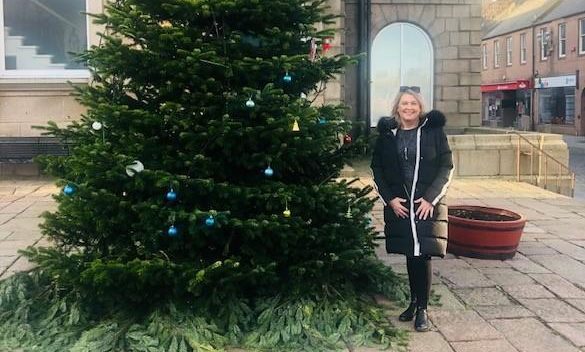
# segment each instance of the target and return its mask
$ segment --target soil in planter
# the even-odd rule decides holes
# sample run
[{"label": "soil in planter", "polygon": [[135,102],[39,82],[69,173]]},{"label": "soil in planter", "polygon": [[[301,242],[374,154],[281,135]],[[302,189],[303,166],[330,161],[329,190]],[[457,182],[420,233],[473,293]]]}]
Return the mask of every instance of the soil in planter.
[{"label": "soil in planter", "polygon": [[493,221],[497,221],[501,222],[506,221],[515,221],[519,218],[501,214],[495,214],[478,211],[462,209],[449,209],[448,214],[456,217],[468,219],[472,220]]}]

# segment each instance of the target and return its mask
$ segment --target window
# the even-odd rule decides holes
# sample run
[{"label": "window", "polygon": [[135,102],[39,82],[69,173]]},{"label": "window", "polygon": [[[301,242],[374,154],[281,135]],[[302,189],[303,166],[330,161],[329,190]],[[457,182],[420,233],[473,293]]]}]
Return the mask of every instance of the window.
[{"label": "window", "polygon": [[563,23],[558,25],[558,54],[559,58],[565,57],[566,55],[566,25],[567,24]]},{"label": "window", "polygon": [[579,54],[585,54],[585,18],[579,20]]},{"label": "window", "polygon": [[488,59],[487,46],[488,45],[484,44],[482,46],[482,66],[485,71],[488,67]]},{"label": "window", "polygon": [[499,42],[500,41],[496,40],[494,42],[494,68],[498,68],[499,66],[500,48]]},{"label": "window", "polygon": [[527,54],[526,39],[526,35],[525,33],[521,33],[520,36],[520,62],[521,64],[525,64],[527,59]]},{"label": "window", "polygon": [[388,116],[390,112],[390,106],[401,85],[414,86],[419,86],[428,110],[432,108],[433,104],[434,68],[434,50],[430,37],[419,27],[410,23],[398,22],[384,27],[375,37],[372,44],[370,83],[371,81],[370,102],[371,126],[375,127],[380,116]]},{"label": "window", "polygon": [[556,88],[540,89],[539,92],[539,119],[540,123],[553,124],[574,124],[575,120],[575,87],[554,87]]},{"label": "window", "polygon": [[0,37],[0,51],[4,58],[0,62],[0,72],[1,76],[19,77],[88,77],[89,74],[84,64],[76,61],[73,53],[80,52],[88,48],[87,29],[87,16],[83,13],[88,10],[86,0],[0,0],[0,29],[3,33]]},{"label": "window", "polygon": [[547,60],[548,58],[548,44],[550,40],[550,33],[546,31],[546,29],[545,28],[541,28],[539,34],[540,53],[540,57],[542,61]]},{"label": "window", "polygon": [[506,40],[506,62],[507,66],[511,66],[512,64],[512,37],[507,37]]}]

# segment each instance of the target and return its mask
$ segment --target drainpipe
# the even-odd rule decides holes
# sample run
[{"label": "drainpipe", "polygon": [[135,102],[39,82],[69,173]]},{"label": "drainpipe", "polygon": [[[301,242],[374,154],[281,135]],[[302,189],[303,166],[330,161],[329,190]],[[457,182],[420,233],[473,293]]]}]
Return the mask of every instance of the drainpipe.
[{"label": "drainpipe", "polygon": [[371,4],[370,0],[359,0],[358,7],[358,53],[366,53],[367,56],[364,56],[359,59],[358,68],[358,85],[357,104],[358,120],[363,121],[365,125],[364,128],[364,133],[369,136],[371,120],[369,103],[370,87],[369,67],[370,57],[370,42]]},{"label": "drainpipe", "polygon": [[532,94],[531,99],[530,114],[531,116],[530,121],[531,131],[535,131],[535,127],[536,123],[535,120],[536,116],[534,116],[535,111],[534,107],[536,103],[536,89],[535,84],[536,80],[535,59],[536,61],[535,52],[535,28],[533,24],[532,28],[532,39],[531,37],[532,45],[532,74],[531,78],[532,80],[531,85],[532,83],[532,90],[531,88]]}]

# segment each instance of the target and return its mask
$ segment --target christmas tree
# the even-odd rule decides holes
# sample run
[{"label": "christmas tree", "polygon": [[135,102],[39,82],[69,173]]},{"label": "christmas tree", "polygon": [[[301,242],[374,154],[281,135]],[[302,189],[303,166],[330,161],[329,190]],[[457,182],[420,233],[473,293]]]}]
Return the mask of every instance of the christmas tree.
[{"label": "christmas tree", "polygon": [[324,0],[117,0],[106,6],[105,13],[93,17],[105,29],[99,45],[80,55],[93,74],[92,84],[77,89],[78,100],[88,108],[83,118],[64,129],[50,123],[47,132],[62,139],[70,148],[70,156],[41,158],[49,173],[58,177],[64,192],[56,196],[58,211],[46,215],[42,230],[55,246],[24,252],[39,268],[10,278],[0,286],[1,345],[47,351],[204,351],[236,346],[273,350],[335,350],[350,345],[398,343],[401,339],[369,297],[378,292],[397,299],[403,293],[395,276],[374,257],[374,234],[367,217],[374,202],[366,196],[371,190],[352,187],[352,183],[334,180],[351,153],[353,143],[339,143],[351,127],[343,118],[343,107],[312,104],[310,98],[355,58],[327,53],[328,39],[336,34],[330,30],[318,30],[320,24],[330,25],[336,18],[327,14]]}]

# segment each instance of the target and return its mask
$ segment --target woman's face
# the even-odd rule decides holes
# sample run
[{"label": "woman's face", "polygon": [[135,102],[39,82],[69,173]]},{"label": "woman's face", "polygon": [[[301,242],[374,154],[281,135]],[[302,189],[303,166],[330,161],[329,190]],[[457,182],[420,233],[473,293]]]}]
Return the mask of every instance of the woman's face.
[{"label": "woman's face", "polygon": [[416,122],[418,124],[419,119],[421,111],[420,105],[413,95],[407,94],[403,94],[399,102],[398,109],[398,113],[402,121],[408,123],[412,123]]}]

